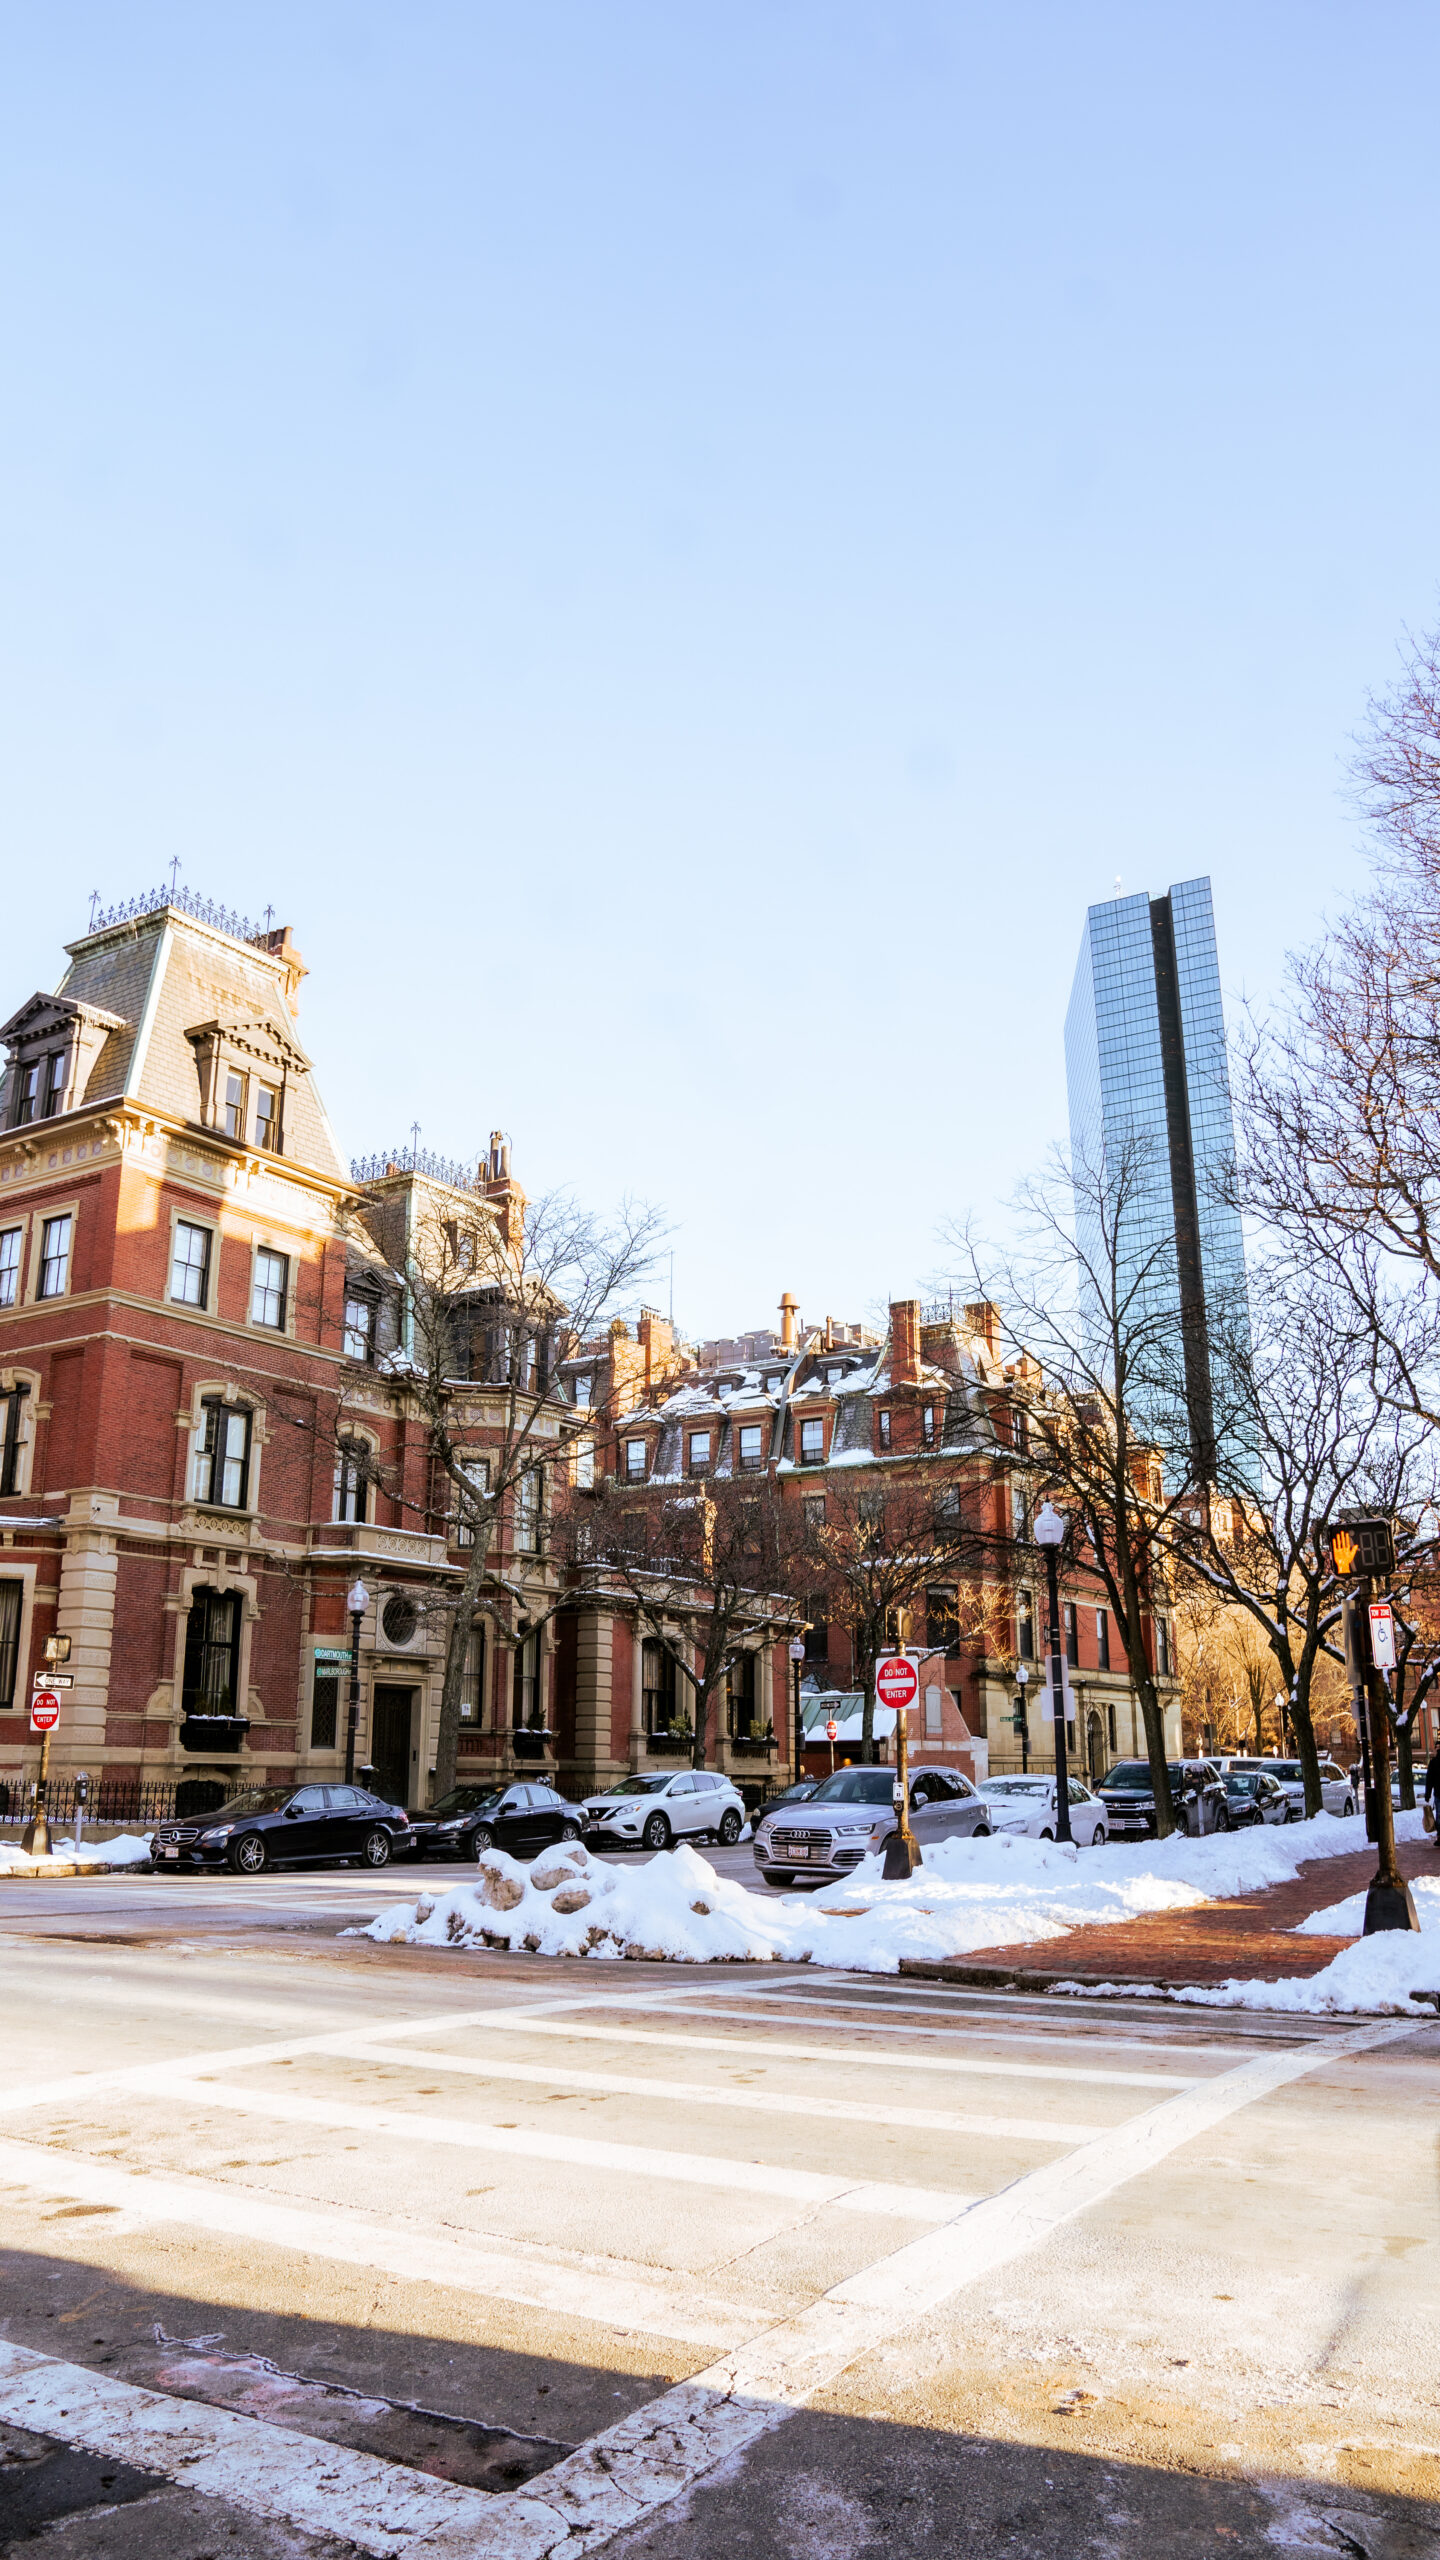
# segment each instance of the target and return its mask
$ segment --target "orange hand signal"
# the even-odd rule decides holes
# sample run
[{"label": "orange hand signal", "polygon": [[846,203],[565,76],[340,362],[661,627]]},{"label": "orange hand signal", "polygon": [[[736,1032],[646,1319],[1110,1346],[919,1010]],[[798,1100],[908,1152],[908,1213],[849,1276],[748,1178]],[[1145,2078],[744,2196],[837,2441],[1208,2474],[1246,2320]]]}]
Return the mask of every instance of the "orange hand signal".
[{"label": "orange hand signal", "polygon": [[1348,1575],[1353,1571],[1358,1554],[1358,1542],[1350,1531],[1342,1529],[1332,1534],[1332,1559],[1335,1570],[1342,1575]]}]

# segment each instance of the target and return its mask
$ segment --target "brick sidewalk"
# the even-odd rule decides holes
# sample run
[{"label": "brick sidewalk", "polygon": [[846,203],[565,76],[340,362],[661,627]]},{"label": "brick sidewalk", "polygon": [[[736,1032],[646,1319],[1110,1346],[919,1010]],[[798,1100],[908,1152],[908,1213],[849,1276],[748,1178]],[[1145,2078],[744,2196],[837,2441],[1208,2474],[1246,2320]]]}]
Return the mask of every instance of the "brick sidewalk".
[{"label": "brick sidewalk", "polygon": [[[1236,1977],[1277,1979],[1319,1972],[1352,1940],[1325,1935],[1293,1935],[1299,1921],[1366,1888],[1375,1872],[1376,1850],[1369,1844],[1354,1854],[1306,1863],[1295,1880],[1237,1898],[1117,1924],[1081,1927],[1059,1938],[1018,1946],[987,1948],[949,1967],[903,1961],[900,1971],[977,1982],[991,1979],[1147,1981],[1174,1986],[1204,1986]],[[1406,1878],[1440,1875],[1440,1860],[1432,1841],[1399,1843],[1399,1863]]]}]

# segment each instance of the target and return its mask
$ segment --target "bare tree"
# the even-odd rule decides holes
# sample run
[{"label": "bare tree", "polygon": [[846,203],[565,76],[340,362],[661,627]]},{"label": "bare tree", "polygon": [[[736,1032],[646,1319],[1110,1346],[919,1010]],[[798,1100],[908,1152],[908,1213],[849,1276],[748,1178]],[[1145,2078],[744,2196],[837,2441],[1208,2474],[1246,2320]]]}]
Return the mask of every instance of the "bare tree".
[{"label": "bare tree", "polygon": [[1323,1800],[1311,1698],[1316,1672],[1326,1656],[1339,1660],[1343,1593],[1330,1568],[1329,1535],[1347,1509],[1409,1507],[1417,1498],[1427,1436],[1424,1426],[1397,1419],[1373,1338],[1352,1304],[1323,1278],[1306,1284],[1271,1266],[1255,1279],[1244,1337],[1228,1345],[1226,1366],[1240,1393],[1237,1426],[1227,1437],[1220,1489],[1200,1506],[1182,1506],[1169,1523],[1165,1539],[1180,1570],[1250,1617],[1270,1650],[1303,1773],[1308,1813],[1320,1812]]},{"label": "bare tree", "polygon": [[388,1261],[402,1311],[396,1347],[347,1377],[335,1431],[339,1444],[370,1411],[376,1374],[390,1385],[403,1415],[421,1423],[428,1464],[423,1484],[376,1460],[371,1470],[394,1501],[430,1522],[445,1521],[465,1557],[461,1581],[443,1600],[450,1614],[436,1751],[435,1791],[453,1786],[466,1656],[481,1592],[494,1590],[513,1618],[538,1623],[549,1611],[528,1585],[554,1577],[545,1555],[552,1483],[604,1417],[578,1411],[567,1402],[557,1371],[651,1268],[664,1230],[657,1211],[630,1203],[606,1220],[559,1192],[527,1204],[513,1185],[500,1200],[417,1184],[408,1203],[367,1203],[361,1217]]},{"label": "bare tree", "polygon": [[[1095,1164],[1056,1156],[1045,1174],[1023,1186],[1016,1201],[1021,1248],[989,1267],[967,1230],[951,1235],[969,1263],[969,1284],[998,1305],[1006,1343],[1038,1384],[1017,1386],[1017,1413],[1030,1440],[1030,1473],[1035,1490],[1051,1493],[1068,1518],[1065,1555],[1070,1565],[1099,1575],[1117,1621],[1142,1716],[1160,1834],[1172,1827],[1164,1718],[1148,1630],[1166,1597],[1173,1527],[1181,1512],[1197,1507],[1192,1483],[1194,1428],[1188,1379],[1196,1349],[1182,1327],[1174,1237],[1154,1216],[1155,1150],[1146,1138],[1131,1135]],[[1206,1437],[1222,1440],[1234,1417],[1223,1396],[1206,1415]]]},{"label": "bare tree", "polygon": [[567,1543],[569,1606],[613,1605],[618,1595],[688,1692],[692,1766],[705,1768],[713,1738],[712,1717],[724,1706],[731,1684],[748,1662],[799,1622],[786,1582],[780,1503],[772,1477],[739,1478],[699,1478],[648,1497],[613,1481],[588,1499],[582,1492],[572,1509]]}]

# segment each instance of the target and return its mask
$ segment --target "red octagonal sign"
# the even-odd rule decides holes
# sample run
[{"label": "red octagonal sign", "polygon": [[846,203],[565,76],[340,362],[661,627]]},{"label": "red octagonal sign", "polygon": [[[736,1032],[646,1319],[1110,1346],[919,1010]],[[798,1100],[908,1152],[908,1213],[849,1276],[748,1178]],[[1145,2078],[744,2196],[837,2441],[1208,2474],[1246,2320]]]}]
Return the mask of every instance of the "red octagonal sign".
[{"label": "red octagonal sign", "polygon": [[31,1729],[42,1733],[50,1731],[58,1725],[61,1709],[59,1696],[55,1692],[42,1690],[32,1695],[30,1718]]},{"label": "red octagonal sign", "polygon": [[882,1704],[903,1713],[915,1705],[919,1692],[919,1675],[917,1666],[904,1655],[892,1655],[882,1659],[876,1669],[876,1693]]}]

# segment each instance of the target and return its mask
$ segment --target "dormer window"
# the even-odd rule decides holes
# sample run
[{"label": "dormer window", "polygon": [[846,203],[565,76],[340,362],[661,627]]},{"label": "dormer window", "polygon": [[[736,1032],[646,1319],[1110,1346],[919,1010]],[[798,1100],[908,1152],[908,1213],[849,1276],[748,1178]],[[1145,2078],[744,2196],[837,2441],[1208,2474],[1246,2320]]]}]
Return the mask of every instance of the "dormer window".
[{"label": "dormer window", "polygon": [[44,1063],[44,1117],[56,1116],[63,1107],[66,1082],[67,1054],[63,1049],[52,1053]]},{"label": "dormer window", "polygon": [[257,1082],[255,1089],[254,1118],[254,1143],[260,1150],[277,1153],[281,1151],[281,1138],[279,1108],[279,1094],[276,1088]]},{"label": "dormer window", "polygon": [[374,1300],[366,1296],[348,1295],[345,1302],[344,1321],[344,1348],[347,1358],[368,1365],[374,1363],[376,1308]]},{"label": "dormer window", "polygon": [[878,1415],[878,1430],[879,1446],[882,1451],[888,1451],[892,1444],[892,1419],[889,1409],[881,1409]]},{"label": "dormer window", "polygon": [[712,1436],[709,1430],[695,1430],[688,1435],[688,1467],[691,1474],[703,1473],[708,1470],[711,1460]]},{"label": "dormer window", "polygon": [[647,1460],[647,1442],[643,1439],[630,1439],[625,1442],[626,1476],[629,1481],[643,1480],[646,1474]]},{"label": "dormer window", "polygon": [[25,1067],[20,1071],[12,1125],[18,1126],[27,1125],[40,1116],[39,1109],[42,1070],[39,1061]]},{"label": "dormer window", "polygon": [[225,1135],[235,1142],[244,1142],[246,1111],[246,1078],[240,1073],[227,1072],[225,1080],[225,1097],[221,1107],[220,1124]]}]

